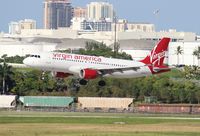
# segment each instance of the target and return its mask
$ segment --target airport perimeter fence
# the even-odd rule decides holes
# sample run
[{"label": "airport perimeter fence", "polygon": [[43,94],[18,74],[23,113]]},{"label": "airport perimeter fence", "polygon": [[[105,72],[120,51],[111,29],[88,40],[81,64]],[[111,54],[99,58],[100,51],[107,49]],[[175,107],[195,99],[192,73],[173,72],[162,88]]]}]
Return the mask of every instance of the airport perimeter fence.
[{"label": "airport perimeter fence", "polygon": [[17,108],[13,108],[12,110],[21,111],[27,111],[44,112],[82,112],[99,113],[134,113],[134,109],[133,108],[127,109],[129,110],[124,109],[108,108],[102,108],[98,107],[90,108],[92,107],[88,108],[80,108],[72,106],[68,107],[20,107],[18,106]]},{"label": "airport perimeter fence", "polygon": [[30,111],[51,112],[97,112],[118,113],[147,113],[174,114],[200,114],[200,104],[139,104],[135,105],[133,102],[133,98],[119,98],[97,97],[77,97],[79,98],[71,97],[59,97],[37,96],[31,96],[19,97],[13,96],[1,95],[0,98],[0,111]]},{"label": "airport perimeter fence", "polygon": [[100,113],[123,113],[150,114],[200,114],[200,105],[193,105],[185,104],[187,105],[175,104],[142,104],[135,106],[127,110],[125,109],[107,108],[101,108],[97,107],[91,108],[81,108],[76,106],[64,107],[18,107],[20,106],[13,108],[0,108],[0,111],[24,111],[43,112],[81,112]]},{"label": "airport perimeter fence", "polygon": [[136,112],[141,113],[153,113],[160,114],[158,113],[163,114],[200,114],[200,104],[138,104],[136,108]]}]

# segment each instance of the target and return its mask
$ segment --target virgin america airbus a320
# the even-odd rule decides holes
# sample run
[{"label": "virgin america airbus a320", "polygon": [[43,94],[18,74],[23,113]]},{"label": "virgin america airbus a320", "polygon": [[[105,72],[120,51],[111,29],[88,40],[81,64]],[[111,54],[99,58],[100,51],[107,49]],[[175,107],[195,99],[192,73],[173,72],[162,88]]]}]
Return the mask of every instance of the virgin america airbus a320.
[{"label": "virgin america airbus a320", "polygon": [[126,60],[110,58],[93,56],[73,54],[69,54],[56,52],[46,52],[38,54],[32,55],[24,59],[23,63],[29,67],[36,68],[45,71],[52,71],[56,77],[61,78],[65,78],[69,76],[74,76],[78,77],[80,85],[87,85],[88,80],[95,79],[100,77],[100,81],[98,83],[99,86],[105,86],[106,84],[103,78],[105,77],[128,78],[132,78],[146,76],[165,72],[170,71],[170,68],[164,65],[163,63],[170,39],[171,38],[164,38],[159,41],[157,45],[153,48],[149,55],[148,55],[143,59],[139,61],[131,60]]}]

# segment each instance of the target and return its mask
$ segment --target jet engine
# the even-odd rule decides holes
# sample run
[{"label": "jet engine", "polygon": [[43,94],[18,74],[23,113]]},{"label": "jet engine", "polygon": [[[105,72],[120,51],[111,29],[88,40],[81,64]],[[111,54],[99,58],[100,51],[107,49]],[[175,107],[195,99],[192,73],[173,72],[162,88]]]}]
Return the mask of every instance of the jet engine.
[{"label": "jet engine", "polygon": [[80,77],[84,79],[94,79],[98,77],[99,75],[98,71],[97,70],[89,69],[84,69],[80,71]]}]

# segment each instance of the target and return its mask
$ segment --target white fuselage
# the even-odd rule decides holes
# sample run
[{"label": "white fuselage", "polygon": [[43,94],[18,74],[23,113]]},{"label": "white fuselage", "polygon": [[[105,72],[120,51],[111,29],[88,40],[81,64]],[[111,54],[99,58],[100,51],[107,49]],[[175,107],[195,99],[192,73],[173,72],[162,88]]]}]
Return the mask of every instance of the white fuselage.
[{"label": "white fuselage", "polygon": [[118,77],[123,78],[129,78],[147,76],[152,74],[151,71],[148,66],[147,67],[144,63],[132,60],[126,60],[109,58],[92,56],[73,54],[68,54],[62,53],[50,52],[48,53],[42,53],[38,55],[33,55],[29,57],[24,60],[24,64],[28,65],[28,66],[32,67],[46,71],[54,71],[59,72],[70,73],[76,76],[79,76],[81,70],[84,69],[98,69],[96,70],[103,69],[121,69],[135,67],[141,67],[137,70],[126,70],[113,72],[105,75],[104,76]]}]

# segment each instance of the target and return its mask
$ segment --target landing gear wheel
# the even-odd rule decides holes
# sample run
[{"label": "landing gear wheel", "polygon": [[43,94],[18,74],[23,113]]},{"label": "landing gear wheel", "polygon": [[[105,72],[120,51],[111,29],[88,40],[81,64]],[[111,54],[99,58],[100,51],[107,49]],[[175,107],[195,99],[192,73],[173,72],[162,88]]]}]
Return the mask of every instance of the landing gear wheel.
[{"label": "landing gear wheel", "polygon": [[80,79],[79,82],[80,85],[87,85],[88,81],[84,79]]},{"label": "landing gear wheel", "polygon": [[107,83],[103,80],[100,80],[98,83],[98,84],[100,87],[104,87],[106,84]]}]

